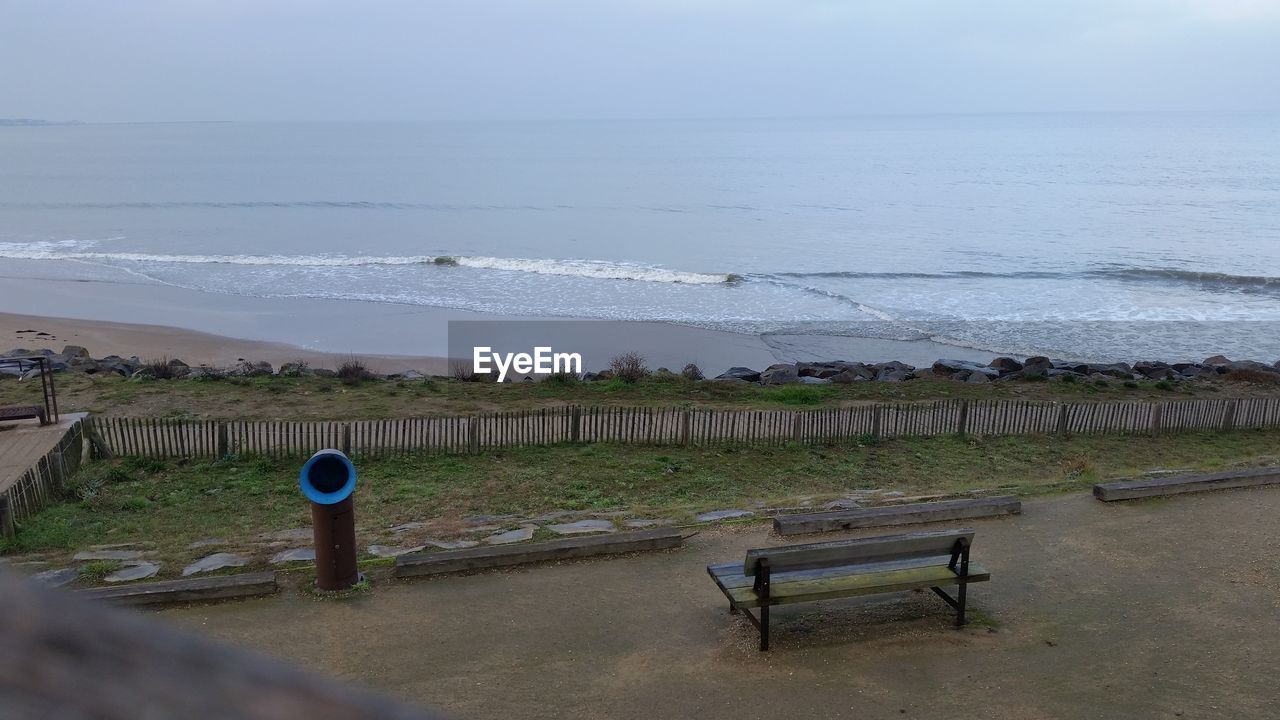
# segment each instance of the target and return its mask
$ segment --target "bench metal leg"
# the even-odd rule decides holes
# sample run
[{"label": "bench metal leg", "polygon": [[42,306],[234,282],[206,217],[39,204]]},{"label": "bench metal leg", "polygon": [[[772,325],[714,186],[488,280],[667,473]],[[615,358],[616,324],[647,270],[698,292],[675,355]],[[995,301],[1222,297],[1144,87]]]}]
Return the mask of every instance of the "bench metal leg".
[{"label": "bench metal leg", "polygon": [[957,597],[953,598],[939,587],[930,588],[950,606],[957,611],[955,626],[960,627],[966,625],[967,583],[959,583]]},{"label": "bench metal leg", "polygon": [[760,610],[760,651],[766,651],[769,649],[769,605],[763,605]]}]

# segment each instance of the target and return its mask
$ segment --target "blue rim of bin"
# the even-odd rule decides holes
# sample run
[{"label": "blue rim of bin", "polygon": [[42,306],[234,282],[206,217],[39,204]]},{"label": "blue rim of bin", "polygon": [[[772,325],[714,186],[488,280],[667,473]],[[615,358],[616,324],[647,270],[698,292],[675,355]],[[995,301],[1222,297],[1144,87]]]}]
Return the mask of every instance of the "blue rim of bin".
[{"label": "blue rim of bin", "polygon": [[[323,505],[331,505],[341,502],[346,499],[353,493],[356,483],[356,471],[353,464],[345,454],[337,450],[321,450],[313,455],[302,467],[299,476],[299,487],[304,496],[311,501]],[[345,465],[347,473],[347,481],[338,489],[331,492],[323,492],[315,488],[307,479],[309,473],[312,467],[316,462],[331,458],[338,459]]]}]

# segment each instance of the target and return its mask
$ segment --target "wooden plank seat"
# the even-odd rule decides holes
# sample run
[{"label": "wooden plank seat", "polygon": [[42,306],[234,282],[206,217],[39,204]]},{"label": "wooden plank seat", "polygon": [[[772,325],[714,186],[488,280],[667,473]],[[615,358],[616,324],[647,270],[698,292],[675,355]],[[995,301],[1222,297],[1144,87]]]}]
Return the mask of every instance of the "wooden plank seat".
[{"label": "wooden plank seat", "polygon": [[44,411],[42,407],[31,405],[15,405],[13,406],[0,406],[0,421],[28,419],[37,419],[42,425],[46,423],[46,419]]},{"label": "wooden plank seat", "polygon": [[[760,632],[760,650],[769,650],[769,607],[776,605],[930,588],[956,611],[956,626],[964,626],[968,584],[990,580],[990,574],[969,559],[974,530],[968,529],[898,534],[821,543],[748,550],[744,563],[711,564],[706,570],[729,600],[731,614],[741,610]],[[955,598],[941,588],[952,585],[958,586]],[[750,609],[758,608],[758,618]]]}]

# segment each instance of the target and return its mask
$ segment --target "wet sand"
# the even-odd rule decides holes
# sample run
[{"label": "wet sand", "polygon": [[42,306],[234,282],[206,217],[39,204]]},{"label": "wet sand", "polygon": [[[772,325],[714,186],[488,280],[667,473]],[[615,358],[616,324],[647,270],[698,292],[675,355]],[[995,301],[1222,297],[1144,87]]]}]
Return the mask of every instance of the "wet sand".
[{"label": "wet sand", "polygon": [[5,295],[0,305],[0,348],[61,349],[64,344],[84,345],[96,358],[109,354],[180,358],[189,364],[229,365],[241,358],[278,363],[303,359],[318,367],[332,367],[346,357],[357,355],[378,371],[391,372],[409,369],[435,373],[447,372],[447,358],[464,356],[450,349],[450,322],[502,321],[502,337],[493,347],[506,352],[529,351],[533,342],[582,355],[585,370],[603,369],[614,355],[634,350],[645,356],[649,366],[678,369],[688,362],[697,363],[709,377],[737,364],[759,369],[781,361],[845,359],[871,362],[897,360],[924,367],[941,357],[975,360],[990,360],[992,353],[965,350],[932,342],[787,336],[785,343],[758,336],[657,322],[574,321],[570,318],[521,318],[443,308],[310,298],[256,298],[210,293],[159,285],[5,278]]}]

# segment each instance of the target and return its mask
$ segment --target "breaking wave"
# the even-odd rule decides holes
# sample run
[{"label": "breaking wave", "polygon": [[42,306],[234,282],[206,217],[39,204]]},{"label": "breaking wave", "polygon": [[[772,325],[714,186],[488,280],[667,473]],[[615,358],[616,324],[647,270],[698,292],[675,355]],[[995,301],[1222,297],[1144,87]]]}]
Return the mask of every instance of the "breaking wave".
[{"label": "breaking wave", "polygon": [[649,265],[601,261],[510,258],[478,256],[421,255],[399,256],[359,256],[328,254],[306,255],[261,255],[169,254],[95,251],[83,249],[86,244],[78,241],[0,243],[0,258],[35,260],[63,260],[106,263],[116,262],[135,263],[212,264],[256,266],[318,267],[401,266],[414,265],[469,268],[600,279],[687,284],[722,284],[735,282],[743,278],[734,274],[679,271]]}]

